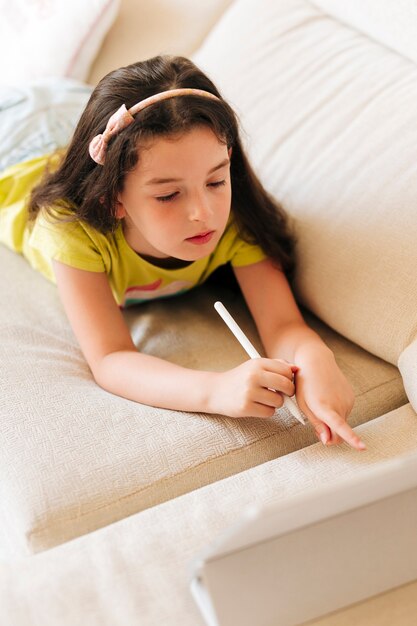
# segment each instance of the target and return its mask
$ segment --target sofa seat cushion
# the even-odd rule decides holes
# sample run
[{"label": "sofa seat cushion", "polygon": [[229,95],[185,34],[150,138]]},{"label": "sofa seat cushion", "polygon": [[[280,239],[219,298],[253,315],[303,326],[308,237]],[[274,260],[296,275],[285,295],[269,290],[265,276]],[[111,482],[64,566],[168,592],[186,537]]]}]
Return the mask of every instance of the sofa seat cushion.
[{"label": "sofa seat cushion", "polygon": [[[2,364],[0,418],[0,497],[3,504],[0,514],[0,552],[4,558],[40,551],[217,480],[314,443],[316,437],[311,425],[302,426],[285,409],[274,419],[234,419],[221,416],[170,411],[142,405],[110,394],[96,384],[69,327],[55,287],[31,269],[24,259],[0,246],[0,308],[2,315],[0,330],[0,357]],[[125,314],[138,349],[195,368],[219,370],[240,364],[247,356],[212,307],[219,296],[260,350],[253,324],[239,294],[208,285],[183,297],[145,304]],[[349,422],[354,426],[404,403],[404,392],[397,369],[359,349],[322,325],[317,328],[335,351],[342,367],[354,385],[359,399]]]},{"label": "sofa seat cushion", "polygon": [[[369,449],[364,452],[354,451],[345,444],[339,447],[325,448],[319,443],[194,491],[51,550],[11,564],[0,564],[0,622],[17,626],[68,626],[81,623],[90,626],[110,624],[139,624],[143,626],[203,626],[203,621],[188,589],[190,564],[224,529],[231,525],[246,507],[253,504],[272,504],[296,494],[310,493],[317,487],[336,482],[361,474],[381,462],[404,454],[417,453],[417,416],[409,404],[361,426],[357,429]],[[412,583],[311,622],[311,626],[388,626],[393,625],[414,626],[417,609],[417,583]]]},{"label": "sofa seat cushion", "polygon": [[[379,42],[341,22],[306,0],[242,0],[232,5],[210,34],[193,58],[210,76],[240,115],[246,135],[249,154],[263,183],[291,214],[298,239],[297,293],[304,305],[335,330],[377,356],[397,365],[399,356],[417,335],[417,221],[416,217],[417,175],[416,145],[417,141],[417,65],[385,45],[386,37]],[[401,1],[401,8],[390,2],[390,13],[398,16],[404,8],[410,24],[415,24],[415,4]],[[356,11],[350,11],[351,2],[322,2],[334,13],[343,4],[346,17],[371,3],[354,2]],[[387,12],[388,1],[373,4],[373,12]],[[396,21],[387,21],[399,38],[404,36]]]}]

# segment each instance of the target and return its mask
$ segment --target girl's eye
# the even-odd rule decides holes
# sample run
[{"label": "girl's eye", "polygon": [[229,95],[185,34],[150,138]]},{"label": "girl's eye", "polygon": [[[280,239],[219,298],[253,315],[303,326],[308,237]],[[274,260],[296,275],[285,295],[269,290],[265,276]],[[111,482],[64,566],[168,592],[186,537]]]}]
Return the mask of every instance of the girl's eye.
[{"label": "girl's eye", "polygon": [[165,196],[160,196],[156,198],[157,201],[162,202],[168,202],[174,199],[178,194],[178,192],[175,192]]},{"label": "girl's eye", "polygon": [[[156,197],[156,200],[160,202],[169,202],[173,200],[178,196],[179,192],[174,192],[165,196],[160,196]],[[218,188],[226,184],[226,180],[220,180],[222,181],[217,181],[210,183],[208,183],[208,186],[212,188]]]},{"label": "girl's eye", "polygon": [[222,181],[212,182],[207,185],[213,188],[217,188],[222,186],[226,184],[226,180],[220,180]]}]

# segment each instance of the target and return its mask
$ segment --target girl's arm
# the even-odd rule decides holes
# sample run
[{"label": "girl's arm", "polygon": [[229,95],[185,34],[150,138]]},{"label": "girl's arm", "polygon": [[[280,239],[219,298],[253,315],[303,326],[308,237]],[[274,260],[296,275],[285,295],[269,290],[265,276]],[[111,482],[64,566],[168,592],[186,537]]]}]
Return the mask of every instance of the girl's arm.
[{"label": "girl's arm", "polygon": [[269,259],[249,266],[234,268],[234,272],[256,324],[260,337],[269,357],[284,359],[296,365],[299,369],[296,374],[296,396],[300,407],[310,420],[319,438],[325,443],[334,444],[344,440],[357,449],[363,449],[364,445],[346,422],[354,403],[354,395],[350,385],[338,367],[333,354],[316,333],[306,325],[298,308],[284,273],[275,267]]},{"label": "girl's arm", "polygon": [[286,363],[265,359],[246,362],[238,367],[223,373],[199,371],[185,368],[156,357],[137,352],[122,314],[115,301],[106,274],[80,270],[55,261],[53,266],[61,299],[74,332],[95,379],[100,386],[117,395],[152,406],[188,411],[218,413],[238,417],[250,415],[264,417],[273,415],[275,408],[282,405],[281,395],[270,391],[268,387],[277,389],[290,395],[294,393],[291,367]]}]

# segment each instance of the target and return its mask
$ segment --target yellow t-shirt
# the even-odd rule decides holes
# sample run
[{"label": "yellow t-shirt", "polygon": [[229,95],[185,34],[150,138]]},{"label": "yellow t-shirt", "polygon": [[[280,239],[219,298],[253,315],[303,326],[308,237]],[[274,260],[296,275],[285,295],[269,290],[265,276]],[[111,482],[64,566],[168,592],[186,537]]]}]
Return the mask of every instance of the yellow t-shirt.
[{"label": "yellow t-shirt", "polygon": [[0,177],[0,241],[26,258],[32,266],[50,280],[56,282],[52,266],[53,259],[76,268],[96,272],[106,272],[117,304],[124,307],[151,299],[176,295],[203,283],[216,268],[229,262],[235,267],[253,264],[266,258],[261,247],[242,241],[231,218],[215,250],[208,256],[179,269],[165,269],[154,265],[143,258],[132,249],[125,240],[121,223],[114,233],[102,234],[82,221],[66,222],[53,219],[41,211],[34,222],[27,222],[27,200],[31,189],[40,179],[45,169],[49,157],[41,157],[9,168]]}]

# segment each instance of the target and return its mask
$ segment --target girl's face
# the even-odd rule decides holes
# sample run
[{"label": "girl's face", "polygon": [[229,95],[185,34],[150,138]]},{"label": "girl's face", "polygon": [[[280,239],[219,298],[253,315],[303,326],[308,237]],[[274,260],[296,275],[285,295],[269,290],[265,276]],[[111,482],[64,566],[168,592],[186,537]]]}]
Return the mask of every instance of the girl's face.
[{"label": "girl's face", "polygon": [[225,144],[221,143],[211,129],[201,126],[176,137],[162,137],[151,141],[141,149],[140,158],[135,168],[126,176],[123,190],[118,197],[117,217],[122,219],[125,237],[130,246],[141,255],[162,258],[172,257],[186,261],[193,261],[206,256],[213,252],[226,227],[231,207],[230,154]]}]

